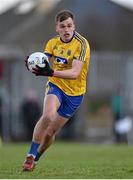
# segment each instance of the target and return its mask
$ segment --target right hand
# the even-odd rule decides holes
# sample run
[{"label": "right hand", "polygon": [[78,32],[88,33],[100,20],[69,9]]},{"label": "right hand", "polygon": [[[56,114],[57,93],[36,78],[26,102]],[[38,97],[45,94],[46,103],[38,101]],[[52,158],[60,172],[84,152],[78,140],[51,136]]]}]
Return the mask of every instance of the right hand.
[{"label": "right hand", "polygon": [[28,64],[28,60],[29,56],[26,56],[25,60],[24,58],[25,65],[27,69],[28,71],[29,69]]},{"label": "right hand", "polygon": [[37,65],[36,64],[36,68],[31,69],[33,70],[32,73],[33,73],[37,76],[53,76],[54,71],[50,66],[48,61],[47,60],[43,60],[45,61],[45,67],[40,67]]}]

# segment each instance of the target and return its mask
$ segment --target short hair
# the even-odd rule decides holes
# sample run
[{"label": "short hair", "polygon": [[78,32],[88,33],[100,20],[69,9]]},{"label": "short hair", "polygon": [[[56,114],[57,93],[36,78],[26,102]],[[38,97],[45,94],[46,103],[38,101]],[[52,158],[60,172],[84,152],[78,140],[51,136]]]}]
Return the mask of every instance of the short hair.
[{"label": "short hair", "polygon": [[63,10],[59,12],[58,12],[55,17],[55,22],[59,22],[57,21],[61,22],[68,19],[69,17],[73,19],[74,21],[74,17],[75,18],[73,13],[71,11],[67,10]]}]

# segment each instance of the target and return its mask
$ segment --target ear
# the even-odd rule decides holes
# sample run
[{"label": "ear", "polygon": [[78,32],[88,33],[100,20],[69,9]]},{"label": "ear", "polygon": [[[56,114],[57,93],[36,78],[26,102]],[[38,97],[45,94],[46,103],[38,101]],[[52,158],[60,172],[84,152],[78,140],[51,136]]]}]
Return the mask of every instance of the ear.
[{"label": "ear", "polygon": [[75,24],[75,22],[73,28],[75,32],[75,27],[76,29]]},{"label": "ear", "polygon": [[58,25],[56,23],[55,29],[58,34]]}]

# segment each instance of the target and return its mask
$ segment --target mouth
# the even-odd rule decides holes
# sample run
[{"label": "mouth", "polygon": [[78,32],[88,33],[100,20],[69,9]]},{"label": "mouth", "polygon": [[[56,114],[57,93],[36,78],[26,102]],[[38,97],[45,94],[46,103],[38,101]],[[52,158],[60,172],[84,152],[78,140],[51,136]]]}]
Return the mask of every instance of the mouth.
[{"label": "mouth", "polygon": [[71,34],[67,33],[65,34],[64,35],[65,39],[66,38],[70,37],[70,35]]}]

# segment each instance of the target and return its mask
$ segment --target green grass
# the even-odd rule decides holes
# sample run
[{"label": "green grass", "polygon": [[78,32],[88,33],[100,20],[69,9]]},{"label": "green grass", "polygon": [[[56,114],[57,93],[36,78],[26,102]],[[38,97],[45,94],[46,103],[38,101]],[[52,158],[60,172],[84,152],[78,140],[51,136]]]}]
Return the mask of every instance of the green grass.
[{"label": "green grass", "polygon": [[21,167],[26,153],[28,149],[29,144],[11,144],[0,146],[0,179],[26,179],[24,178],[34,179],[38,178],[47,179],[76,179],[80,178],[81,179],[113,179],[133,179],[133,147],[131,146],[99,145],[92,145],[81,143],[80,144],[76,143],[61,143],[57,142],[53,145],[52,145],[46,153],[40,160],[34,172],[22,172]]}]

